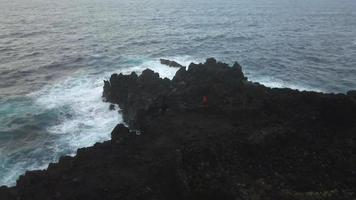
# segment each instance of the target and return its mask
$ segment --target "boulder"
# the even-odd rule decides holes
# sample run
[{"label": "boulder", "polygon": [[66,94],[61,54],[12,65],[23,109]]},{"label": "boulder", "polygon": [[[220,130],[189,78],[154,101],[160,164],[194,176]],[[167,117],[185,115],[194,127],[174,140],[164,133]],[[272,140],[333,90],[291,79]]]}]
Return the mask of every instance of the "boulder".
[{"label": "boulder", "polygon": [[178,68],[185,67],[175,61],[173,61],[165,59],[160,59],[160,63],[163,65],[166,65],[170,67],[176,67]]},{"label": "boulder", "polygon": [[113,142],[120,142],[125,139],[124,138],[128,137],[128,136],[130,133],[128,128],[122,124],[118,124],[113,130],[111,133],[111,138]]}]

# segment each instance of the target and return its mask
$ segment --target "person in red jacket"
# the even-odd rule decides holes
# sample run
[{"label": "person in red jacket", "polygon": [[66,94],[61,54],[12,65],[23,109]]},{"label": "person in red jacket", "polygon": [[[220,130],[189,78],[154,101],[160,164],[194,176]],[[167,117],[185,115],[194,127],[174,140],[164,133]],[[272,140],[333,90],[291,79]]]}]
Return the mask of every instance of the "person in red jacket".
[{"label": "person in red jacket", "polygon": [[204,107],[208,106],[208,98],[205,94],[202,98],[202,104]]}]

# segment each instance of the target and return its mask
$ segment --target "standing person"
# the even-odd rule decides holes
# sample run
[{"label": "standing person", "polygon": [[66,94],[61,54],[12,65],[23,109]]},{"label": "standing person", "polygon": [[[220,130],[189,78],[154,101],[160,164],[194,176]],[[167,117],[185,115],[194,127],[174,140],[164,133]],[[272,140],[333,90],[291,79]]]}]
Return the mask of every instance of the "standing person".
[{"label": "standing person", "polygon": [[205,94],[202,98],[202,105],[205,107],[209,106],[208,105],[208,98]]}]

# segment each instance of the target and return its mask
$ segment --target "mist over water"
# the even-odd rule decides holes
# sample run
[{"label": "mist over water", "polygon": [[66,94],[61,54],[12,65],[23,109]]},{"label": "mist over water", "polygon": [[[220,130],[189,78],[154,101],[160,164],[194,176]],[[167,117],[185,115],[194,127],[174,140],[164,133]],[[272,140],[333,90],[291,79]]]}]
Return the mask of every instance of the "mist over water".
[{"label": "mist over water", "polygon": [[239,62],[250,80],[258,81],[272,87],[289,87],[302,90],[343,93],[356,87],[356,1],[352,0],[299,0],[214,0],[210,1],[196,0],[191,1],[135,0],[93,0],[63,1],[39,0],[30,1],[20,0],[0,0],[0,184],[13,185],[19,175],[30,169],[43,169],[51,162],[56,162],[61,155],[74,155],[77,148],[89,146],[110,138],[110,133],[114,126],[123,120],[117,111],[109,111],[109,105],[101,101],[103,79],[108,79],[111,73],[118,72],[129,73],[133,71],[139,72],[149,67],[166,77],[172,78],[176,69],[163,66],[158,63],[158,58],[170,58],[187,65],[191,62],[201,62],[207,57],[213,57],[228,63]]}]

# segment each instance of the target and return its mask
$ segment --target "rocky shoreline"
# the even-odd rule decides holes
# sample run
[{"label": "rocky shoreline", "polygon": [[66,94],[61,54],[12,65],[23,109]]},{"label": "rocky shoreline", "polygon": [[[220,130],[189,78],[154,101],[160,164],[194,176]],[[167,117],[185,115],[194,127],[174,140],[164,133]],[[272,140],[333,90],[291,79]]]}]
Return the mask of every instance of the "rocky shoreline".
[{"label": "rocky shoreline", "polygon": [[[69,199],[103,200],[107,199],[178,200],[217,199],[282,200],[356,199],[356,96],[354,90],[344,94],[327,94],[286,89],[273,89],[249,81],[244,75],[238,62],[230,67],[211,58],[200,64],[192,64],[187,68],[181,66],[172,80],[159,78],[159,74],[147,69],[140,75],[133,73],[129,75],[113,74],[109,80],[104,82],[103,96],[106,101],[119,105],[125,122],[129,128],[121,124],[117,125],[112,132],[112,139],[88,148],[79,149],[75,157],[64,156],[57,164],[50,164],[47,170],[31,171],[20,177],[15,188],[0,187],[0,199],[40,200]],[[168,65],[173,63],[165,61]]]}]

